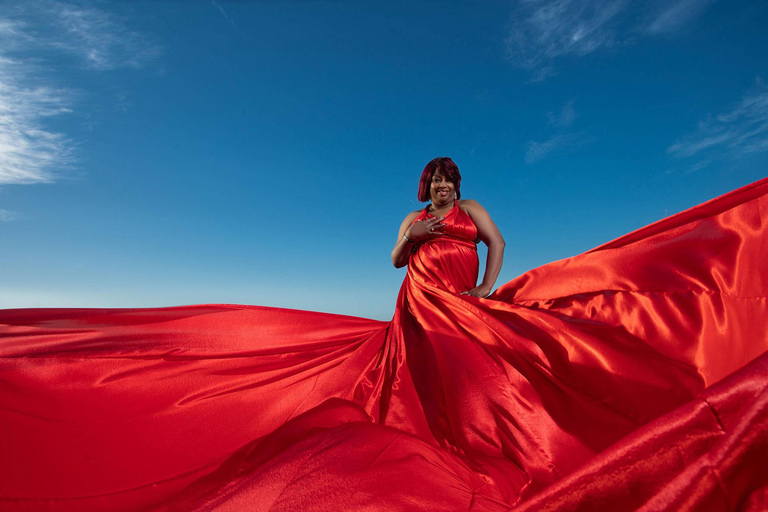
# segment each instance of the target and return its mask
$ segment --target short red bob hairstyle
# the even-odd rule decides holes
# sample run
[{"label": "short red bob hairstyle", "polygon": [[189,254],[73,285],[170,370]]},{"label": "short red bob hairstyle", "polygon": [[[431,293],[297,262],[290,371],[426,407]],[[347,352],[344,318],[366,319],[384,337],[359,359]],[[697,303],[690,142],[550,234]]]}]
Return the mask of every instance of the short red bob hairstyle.
[{"label": "short red bob hairstyle", "polygon": [[456,199],[460,199],[460,188],[461,176],[457,165],[448,157],[438,157],[429,162],[424,169],[420,179],[418,193],[418,200],[421,202],[429,201],[431,197],[430,192],[431,181],[434,174],[439,171],[447,180],[454,184]]}]

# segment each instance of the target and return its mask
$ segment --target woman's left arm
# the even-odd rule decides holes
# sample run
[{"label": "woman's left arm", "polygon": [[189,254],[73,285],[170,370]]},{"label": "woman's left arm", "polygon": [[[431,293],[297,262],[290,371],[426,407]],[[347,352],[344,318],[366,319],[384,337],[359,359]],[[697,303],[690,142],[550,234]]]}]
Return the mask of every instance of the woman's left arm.
[{"label": "woman's left arm", "polygon": [[502,266],[505,242],[499,230],[488,213],[480,204],[473,200],[464,200],[460,204],[470,216],[477,227],[478,237],[487,245],[488,249],[485,273],[482,283],[473,289],[463,292],[462,295],[468,295],[478,297],[484,297],[489,296],[497,279]]}]

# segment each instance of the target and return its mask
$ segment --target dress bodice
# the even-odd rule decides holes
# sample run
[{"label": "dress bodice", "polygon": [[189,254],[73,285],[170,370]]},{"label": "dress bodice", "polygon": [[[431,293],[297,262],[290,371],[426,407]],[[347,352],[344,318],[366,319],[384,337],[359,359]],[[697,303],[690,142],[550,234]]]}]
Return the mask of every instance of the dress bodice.
[{"label": "dress bodice", "polygon": [[[442,233],[417,244],[409,260],[408,275],[417,282],[455,293],[459,293],[475,288],[477,281],[479,265],[476,246],[477,228],[469,215],[459,207],[456,201],[453,208],[442,219],[444,225]],[[425,209],[413,220],[416,222],[435,217]]]},{"label": "dress bodice", "polygon": [[[477,229],[469,214],[460,208],[456,200],[454,206],[443,218],[444,227],[442,236],[467,241],[474,243],[477,238]],[[414,222],[432,218],[435,216],[428,212],[428,206],[417,216]],[[442,237],[436,237],[433,241]]]}]

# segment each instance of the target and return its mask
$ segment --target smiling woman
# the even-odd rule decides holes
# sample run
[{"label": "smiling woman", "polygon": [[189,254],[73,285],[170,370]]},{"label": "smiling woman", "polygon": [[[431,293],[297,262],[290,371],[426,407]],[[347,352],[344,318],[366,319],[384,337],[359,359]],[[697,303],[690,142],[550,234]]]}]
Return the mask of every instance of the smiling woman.
[{"label": "smiling woman", "polygon": [[469,273],[460,286],[459,293],[476,297],[487,297],[491,292],[502,266],[505,243],[500,231],[487,212],[476,200],[460,200],[461,175],[455,163],[449,157],[439,157],[432,160],[423,170],[419,184],[418,201],[432,200],[425,209],[410,213],[401,224],[397,242],[392,252],[392,263],[397,268],[405,266],[410,255],[426,243],[437,249],[435,253],[442,256],[435,261],[445,260],[445,255],[453,253],[450,248],[462,240],[475,243],[482,240],[488,247],[485,276],[481,284],[477,285],[478,262],[476,252],[457,252],[464,255],[448,266],[467,269]]},{"label": "smiling woman", "polygon": [[495,278],[494,262],[478,287],[476,238],[503,247],[503,241],[478,203],[458,199],[460,178],[445,158],[426,170],[431,205],[405,218],[392,262],[409,266],[391,322],[268,307],[209,305],[148,309],[0,310],[0,510],[114,510],[216,511],[370,510],[761,510],[768,494],[764,455],[768,445],[768,271],[764,255],[768,240],[768,178],[651,225],[588,252],[535,269],[506,284],[488,298],[478,297]]}]

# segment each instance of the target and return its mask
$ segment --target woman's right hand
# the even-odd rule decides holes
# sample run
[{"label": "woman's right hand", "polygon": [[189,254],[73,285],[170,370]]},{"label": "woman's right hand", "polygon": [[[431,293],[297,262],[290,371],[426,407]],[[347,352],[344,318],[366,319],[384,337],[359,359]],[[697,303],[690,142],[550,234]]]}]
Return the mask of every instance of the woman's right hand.
[{"label": "woman's right hand", "polygon": [[421,211],[413,211],[403,221],[398,232],[398,238],[391,255],[393,265],[397,268],[405,267],[408,263],[409,257],[416,248],[416,244],[438,236],[442,236],[444,224],[442,220],[434,217],[424,220],[413,221],[420,215]]},{"label": "woman's right hand", "polygon": [[422,241],[432,237],[442,235],[442,230],[445,225],[441,219],[434,217],[427,219],[419,220],[410,225],[405,232],[406,237],[416,242]]}]

